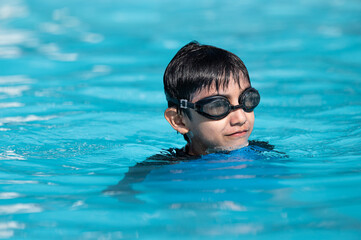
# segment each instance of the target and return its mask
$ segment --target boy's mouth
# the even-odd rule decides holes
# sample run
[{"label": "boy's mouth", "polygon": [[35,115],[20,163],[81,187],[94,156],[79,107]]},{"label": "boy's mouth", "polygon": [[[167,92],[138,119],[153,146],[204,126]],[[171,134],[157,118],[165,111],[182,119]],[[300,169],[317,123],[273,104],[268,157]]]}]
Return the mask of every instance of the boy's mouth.
[{"label": "boy's mouth", "polygon": [[225,135],[227,136],[232,137],[242,137],[246,135],[247,135],[248,131],[249,130],[240,130],[242,131],[237,131],[230,134]]}]

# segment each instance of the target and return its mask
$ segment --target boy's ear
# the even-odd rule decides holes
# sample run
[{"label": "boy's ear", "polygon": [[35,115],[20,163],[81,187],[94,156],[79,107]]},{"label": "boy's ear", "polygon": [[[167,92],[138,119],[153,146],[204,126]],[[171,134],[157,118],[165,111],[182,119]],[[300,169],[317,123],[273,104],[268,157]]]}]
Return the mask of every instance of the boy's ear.
[{"label": "boy's ear", "polygon": [[173,107],[171,107],[166,109],[164,115],[166,119],[174,129],[178,132],[182,134],[185,134],[189,132],[189,130],[186,125],[184,120],[184,116],[178,113],[177,109]]}]

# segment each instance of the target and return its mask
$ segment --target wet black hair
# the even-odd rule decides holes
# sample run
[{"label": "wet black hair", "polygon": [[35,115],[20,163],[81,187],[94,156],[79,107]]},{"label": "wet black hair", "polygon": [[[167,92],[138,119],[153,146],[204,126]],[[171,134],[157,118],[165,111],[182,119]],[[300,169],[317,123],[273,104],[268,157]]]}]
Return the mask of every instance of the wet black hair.
[{"label": "wet black hair", "polygon": [[[184,99],[191,101],[193,96],[196,92],[206,88],[209,89],[214,86],[217,91],[221,88],[225,88],[228,86],[231,76],[240,87],[240,82],[245,80],[250,83],[248,71],[243,62],[239,57],[232,53],[223,49],[208,45],[202,45],[195,41],[192,41],[180,49],[169,63],[165,71],[163,79],[165,93],[167,98]],[[168,107],[177,107],[174,103],[168,101]]]}]

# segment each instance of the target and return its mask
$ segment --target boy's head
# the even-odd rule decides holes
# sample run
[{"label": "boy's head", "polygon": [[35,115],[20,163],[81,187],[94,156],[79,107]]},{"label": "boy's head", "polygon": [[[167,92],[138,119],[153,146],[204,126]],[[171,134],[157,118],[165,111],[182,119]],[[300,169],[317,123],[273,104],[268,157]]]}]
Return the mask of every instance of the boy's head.
[{"label": "boy's head", "polygon": [[230,150],[240,148],[248,145],[248,138],[253,129],[254,117],[253,109],[259,103],[259,95],[257,91],[251,87],[248,72],[243,62],[234,54],[222,49],[207,45],[201,45],[196,42],[191,42],[179,50],[167,67],[164,74],[164,87],[168,103],[168,107],[165,112],[165,117],[174,129],[184,135],[188,143],[187,148],[188,153],[194,155],[203,155],[212,152],[222,150]]}]

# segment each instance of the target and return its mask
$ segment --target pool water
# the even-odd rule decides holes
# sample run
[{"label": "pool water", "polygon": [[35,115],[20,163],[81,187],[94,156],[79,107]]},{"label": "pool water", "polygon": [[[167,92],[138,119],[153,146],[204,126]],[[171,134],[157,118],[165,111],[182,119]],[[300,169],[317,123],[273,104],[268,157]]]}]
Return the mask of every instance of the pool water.
[{"label": "pool water", "polygon": [[[359,0],[281,1],[232,1],[228,0],[172,1],[93,1],[0,0],[0,239],[194,239],[301,239],[358,239],[361,235],[361,5]],[[123,194],[114,194],[106,190],[119,188],[126,173],[148,157],[171,147],[182,147],[185,141],[173,131],[162,116],[166,106],[162,83],[163,70],[179,48],[193,40],[230,50],[240,56],[248,68],[253,86],[259,90],[262,97],[261,104],[255,111],[256,119],[251,139],[268,142],[275,146],[275,151],[259,153],[246,148],[227,154],[212,154],[195,160],[140,169],[141,181],[129,183],[131,190]]]}]

